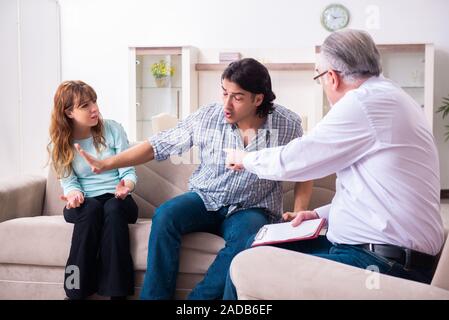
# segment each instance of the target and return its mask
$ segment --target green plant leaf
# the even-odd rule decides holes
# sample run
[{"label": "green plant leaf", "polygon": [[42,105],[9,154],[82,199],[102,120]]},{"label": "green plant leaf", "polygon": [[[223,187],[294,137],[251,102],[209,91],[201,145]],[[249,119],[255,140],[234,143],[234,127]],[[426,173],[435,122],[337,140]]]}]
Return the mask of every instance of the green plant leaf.
[{"label": "green plant leaf", "polygon": [[446,143],[449,139],[449,125],[445,125],[446,130],[447,130],[444,135],[445,137],[445,141]]},{"label": "green plant leaf", "polygon": [[[449,97],[443,97],[442,100],[442,105],[437,109],[436,113],[442,113],[442,118],[445,119],[449,114]],[[449,125],[445,125],[446,130],[445,135],[445,141],[446,143],[449,139]]]},{"label": "green plant leaf", "polygon": [[443,116],[443,120],[449,113],[449,98],[444,97],[443,99],[443,103],[438,109],[436,112],[439,113],[443,113],[442,118]]},{"label": "green plant leaf", "polygon": [[443,119],[446,118],[446,117],[449,113],[449,107],[442,107],[436,112],[441,113],[441,112],[443,113],[442,117]]}]

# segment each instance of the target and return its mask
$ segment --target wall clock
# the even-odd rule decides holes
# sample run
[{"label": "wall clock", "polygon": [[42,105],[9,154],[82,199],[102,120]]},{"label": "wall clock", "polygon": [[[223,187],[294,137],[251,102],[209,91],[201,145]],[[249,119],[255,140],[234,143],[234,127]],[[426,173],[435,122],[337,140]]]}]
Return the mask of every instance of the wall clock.
[{"label": "wall clock", "polygon": [[326,7],[323,11],[321,15],[321,23],[325,29],[332,32],[346,27],[349,23],[350,18],[350,14],[348,9],[342,5],[338,4],[331,4]]}]

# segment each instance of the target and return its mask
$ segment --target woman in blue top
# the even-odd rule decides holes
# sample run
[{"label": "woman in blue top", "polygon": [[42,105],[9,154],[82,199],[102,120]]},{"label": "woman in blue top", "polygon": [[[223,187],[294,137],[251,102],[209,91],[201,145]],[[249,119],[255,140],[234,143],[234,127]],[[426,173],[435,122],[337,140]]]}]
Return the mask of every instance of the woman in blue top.
[{"label": "woman in blue top", "polygon": [[110,170],[99,174],[92,173],[90,168],[75,151],[75,145],[79,144],[83,149],[88,150],[101,158],[107,158],[128,148],[126,133],[120,124],[111,120],[102,120],[96,101],[97,97],[95,91],[88,85],[81,81],[65,81],[58,88],[54,98],[54,107],[51,118],[49,151],[52,164],[59,178],[65,194],[60,198],[65,201],[64,217],[67,222],[74,224],[71,248],[65,272],[64,288],[69,299],[83,299],[94,293],[113,298],[123,298],[134,293],[134,272],[133,263],[129,248],[129,237],[128,224],[137,222],[138,208],[130,194],[134,190],[137,178],[133,167]]}]

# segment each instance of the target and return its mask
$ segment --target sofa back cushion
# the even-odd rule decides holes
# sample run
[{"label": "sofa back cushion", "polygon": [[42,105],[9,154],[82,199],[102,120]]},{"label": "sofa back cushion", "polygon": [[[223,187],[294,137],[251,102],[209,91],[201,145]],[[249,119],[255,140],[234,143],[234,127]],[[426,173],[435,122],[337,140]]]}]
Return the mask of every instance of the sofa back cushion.
[{"label": "sofa back cushion", "polygon": [[[334,196],[335,192],[335,181],[337,175],[333,174],[326,177],[320,179],[314,180],[313,190],[311,198],[309,204],[309,209],[313,209],[329,204]],[[283,185],[284,196],[283,203],[283,207],[284,211],[293,211],[294,203],[294,182],[284,182]]]},{"label": "sofa back cushion", "polygon": [[[187,191],[188,187],[188,179],[195,169],[197,165],[189,164],[175,164],[169,159],[161,162],[153,161],[135,167],[138,178],[136,189],[132,195],[139,208],[139,218],[152,218],[155,208],[164,202],[174,197]],[[64,202],[59,199],[62,194],[62,189],[56,177],[54,170],[50,169],[47,181],[46,192],[43,215],[59,215],[63,213]],[[309,207],[314,208],[330,203],[335,192],[335,175],[333,175],[322,179],[316,180],[314,184],[314,189]],[[290,182],[283,183],[284,197],[284,211],[290,211],[293,209],[294,197],[293,193],[294,183]]]},{"label": "sofa back cushion", "polygon": [[63,211],[64,205],[65,204],[61,199],[60,201],[60,196],[63,195],[63,191],[58,180],[55,172],[53,166],[50,165],[49,167],[46,186],[45,193],[45,197],[43,211],[43,215],[61,215]]},{"label": "sofa back cushion", "polygon": [[152,218],[155,208],[159,206],[166,201],[187,191],[189,178],[197,166],[189,164],[175,164],[169,159],[161,162],[153,161],[136,167],[136,171],[138,178],[138,182],[133,197],[139,208],[139,216],[142,218]]}]

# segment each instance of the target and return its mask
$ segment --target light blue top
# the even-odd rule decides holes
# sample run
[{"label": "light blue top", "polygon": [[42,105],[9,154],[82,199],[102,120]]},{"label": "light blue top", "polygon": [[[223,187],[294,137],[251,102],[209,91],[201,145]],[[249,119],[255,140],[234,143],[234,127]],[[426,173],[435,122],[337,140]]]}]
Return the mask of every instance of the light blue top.
[{"label": "light blue top", "polygon": [[[93,197],[108,193],[114,193],[116,185],[122,180],[132,180],[136,185],[137,179],[134,167],[128,167],[106,171],[99,174],[93,173],[90,167],[80,155],[76,151],[75,157],[72,163],[73,170],[69,177],[59,179],[65,195],[74,190],[79,190],[84,193],[84,197]],[[126,150],[129,146],[126,134],[122,126],[118,123],[112,120],[104,120],[104,135],[107,148],[101,147],[101,153],[97,153],[93,143],[93,137],[79,140],[74,140],[74,143],[78,143],[85,151],[99,159],[107,158]]]}]

